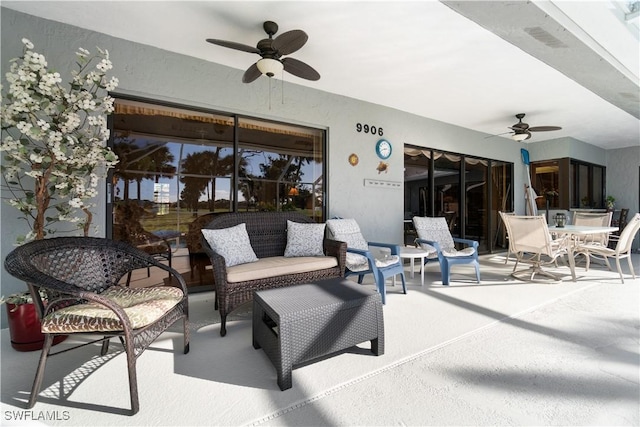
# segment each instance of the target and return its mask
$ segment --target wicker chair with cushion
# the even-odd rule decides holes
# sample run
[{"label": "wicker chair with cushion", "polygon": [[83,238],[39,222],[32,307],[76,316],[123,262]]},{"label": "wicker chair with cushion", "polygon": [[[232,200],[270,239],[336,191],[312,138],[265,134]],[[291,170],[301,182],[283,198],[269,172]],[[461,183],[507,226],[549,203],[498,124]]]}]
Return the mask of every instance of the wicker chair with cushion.
[{"label": "wicker chair with cushion", "polygon": [[[35,404],[43,379],[48,356],[64,353],[70,349],[50,353],[54,337],[58,335],[85,334],[100,336],[96,340],[78,345],[73,349],[102,341],[101,355],[106,355],[111,337],[119,337],[126,353],[132,414],[138,413],[139,407],[136,373],[136,360],[151,343],[170,326],[179,320],[183,320],[184,354],[189,352],[188,300],[185,281],[177,271],[163,264],[151,256],[125,243],[108,239],[85,237],[61,237],[30,242],[13,250],[5,260],[5,268],[12,275],[26,282],[36,306],[45,340],[28,405],[29,409]],[[172,284],[134,289],[120,284],[121,279],[133,269],[155,267],[165,270],[173,277]],[[39,291],[44,291],[47,296],[47,302],[41,299]]]}]

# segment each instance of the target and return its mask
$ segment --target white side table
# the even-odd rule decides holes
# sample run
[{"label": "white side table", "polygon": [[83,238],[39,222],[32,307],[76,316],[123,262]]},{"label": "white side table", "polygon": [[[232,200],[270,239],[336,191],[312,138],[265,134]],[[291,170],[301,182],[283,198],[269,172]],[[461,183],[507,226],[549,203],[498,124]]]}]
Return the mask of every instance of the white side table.
[{"label": "white side table", "polygon": [[409,247],[405,246],[400,248],[400,253],[399,255],[401,259],[409,259],[411,268],[411,278],[414,278],[414,274],[415,260],[420,258],[421,284],[423,287],[424,283],[424,264],[428,253],[422,249],[414,247]]}]

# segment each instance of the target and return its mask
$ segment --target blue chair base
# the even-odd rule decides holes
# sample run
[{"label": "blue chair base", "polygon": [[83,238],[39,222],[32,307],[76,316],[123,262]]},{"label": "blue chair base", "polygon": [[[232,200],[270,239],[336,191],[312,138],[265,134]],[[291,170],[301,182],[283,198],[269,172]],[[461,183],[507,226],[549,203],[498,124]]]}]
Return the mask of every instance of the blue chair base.
[{"label": "blue chair base", "polygon": [[[475,251],[473,255],[469,255],[457,257],[448,257],[444,256],[439,244],[437,242],[424,239],[416,239],[416,244],[427,244],[435,247],[437,254],[437,258],[440,265],[443,285],[448,286],[450,282],[450,274],[451,266],[457,264],[473,264],[475,269],[477,282],[480,283],[480,274],[478,257],[477,253],[478,247],[478,242],[466,239],[454,238],[452,239],[456,242],[463,243],[473,247]],[[425,266],[429,261],[437,259],[432,258],[430,259],[425,259]]]},{"label": "blue chair base", "polygon": [[[402,284],[403,294],[407,294],[406,283],[404,273],[404,268],[401,264],[400,266],[393,266],[383,269],[377,269],[377,274],[374,274],[374,278],[377,290],[381,296],[382,303],[386,305],[386,279],[400,275]],[[362,284],[365,274],[373,274],[372,270],[354,272],[347,270],[345,273],[345,277],[352,275],[358,275],[357,283]]]},{"label": "blue chair base", "polygon": [[[457,264],[472,264],[475,269],[477,283],[480,283],[480,273],[479,264],[477,260],[470,262],[467,257],[458,259],[450,258],[442,260],[438,260],[440,265],[442,279],[443,285],[447,286],[450,284],[451,266]],[[430,261],[432,260],[426,260],[425,265]]]}]

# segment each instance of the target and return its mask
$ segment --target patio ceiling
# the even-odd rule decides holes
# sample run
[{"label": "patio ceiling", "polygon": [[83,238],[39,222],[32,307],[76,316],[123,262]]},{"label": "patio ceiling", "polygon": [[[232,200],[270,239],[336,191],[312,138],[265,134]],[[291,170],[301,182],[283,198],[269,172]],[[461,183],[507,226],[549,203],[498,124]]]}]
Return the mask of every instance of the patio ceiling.
[{"label": "patio ceiling", "polygon": [[21,2],[3,1],[1,6],[37,16],[74,25],[243,70],[257,60],[258,56],[206,43],[205,38],[217,38],[252,45],[266,36],[261,26],[264,20],[273,20],[280,25],[280,33],[293,29],[302,29],[310,36],[307,44],[292,56],[313,66],[322,76],[318,82],[309,81],[285,74],[286,81],[386,106],[492,135],[506,132],[516,122],[515,113],[527,113],[524,121],[533,126],[555,125],[564,128],[558,132],[534,132],[531,143],[568,136],[607,149],[640,145],[638,17],[629,11],[629,2],[599,1],[590,2],[458,1],[363,2],[357,1],[309,1],[287,2],[270,1],[76,2]]}]

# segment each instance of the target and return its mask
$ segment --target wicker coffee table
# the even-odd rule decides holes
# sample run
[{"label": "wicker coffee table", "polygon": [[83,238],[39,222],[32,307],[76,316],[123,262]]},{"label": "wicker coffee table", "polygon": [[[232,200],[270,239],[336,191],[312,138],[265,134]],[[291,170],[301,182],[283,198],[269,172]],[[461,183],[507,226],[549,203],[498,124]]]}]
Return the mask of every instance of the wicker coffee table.
[{"label": "wicker coffee table", "polygon": [[255,292],[253,301],[253,346],[257,349],[262,347],[276,369],[278,385],[282,391],[292,387],[292,368],[304,362],[352,347],[366,341],[371,341],[371,352],[376,355],[384,355],[384,327],[382,305],[380,295],[375,291],[367,289],[349,280],[340,278],[324,280],[312,283]]}]

